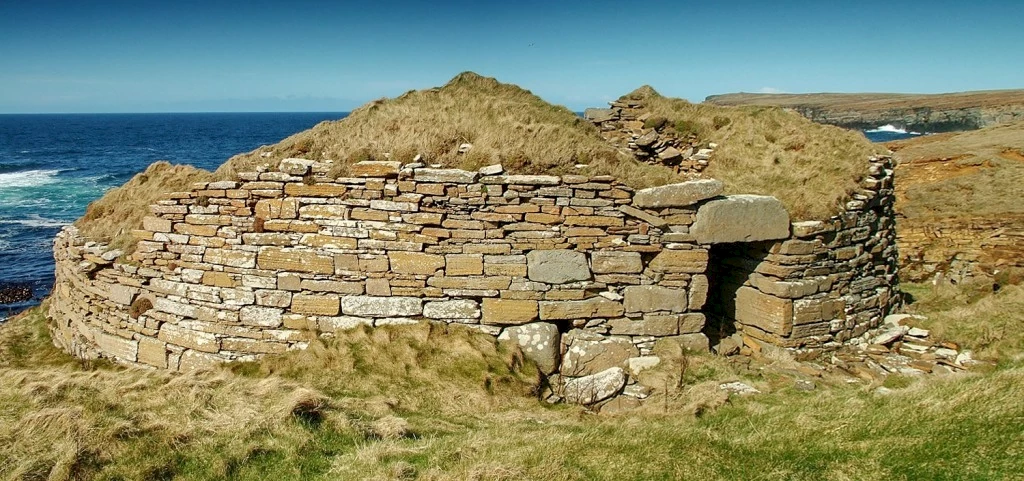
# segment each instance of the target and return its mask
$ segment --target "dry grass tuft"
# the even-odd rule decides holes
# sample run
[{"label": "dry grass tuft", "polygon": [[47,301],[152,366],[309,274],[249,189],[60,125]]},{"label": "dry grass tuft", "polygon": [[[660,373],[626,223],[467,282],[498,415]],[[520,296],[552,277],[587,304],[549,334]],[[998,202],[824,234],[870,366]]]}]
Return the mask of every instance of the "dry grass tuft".
[{"label": "dry grass tuft", "polygon": [[644,108],[654,116],[666,118],[671,124],[684,124],[702,139],[719,144],[703,174],[725,181],[727,193],[746,193],[772,195],[780,199],[795,220],[824,219],[838,212],[867,173],[870,155],[885,153],[886,149],[871,143],[859,132],[814,123],[796,113],[773,107],[729,107],[706,104],[693,104],[684,100],[664,97],[647,85],[623,97],[643,101]]},{"label": "dry grass tuft", "polygon": [[912,312],[925,314],[928,320],[920,322],[920,326],[931,330],[936,338],[957,342],[965,348],[973,350],[976,356],[983,359],[1006,361],[1024,361],[1024,318],[1021,314],[1024,310],[1024,285],[1002,286],[998,292],[992,292],[993,285],[989,282],[982,282],[956,286],[942,285],[937,286],[922,284],[904,286],[914,300],[910,307]]},{"label": "dry grass tuft", "polygon": [[[616,416],[595,415],[575,406],[545,406],[531,395],[537,372],[525,366],[517,351],[505,351],[487,336],[468,330],[426,325],[353,331],[316,343],[311,349],[204,373],[174,374],[75,361],[50,346],[42,311],[35,310],[0,326],[0,479],[252,479],[429,479],[433,480],[590,479],[1005,479],[1018,475],[1024,467],[1018,455],[1024,447],[1016,420],[1024,418],[1024,369],[1010,364],[988,373],[918,380],[884,397],[862,387],[822,378],[813,393],[774,388],[768,371],[747,369],[739,373],[723,358],[685,353],[668,340],[654,346],[663,363],[645,374],[663,376],[668,387],[650,397],[640,411]],[[727,398],[716,384],[736,378],[755,385],[765,394]],[[1019,320],[1018,294],[997,298],[983,313],[1003,311]],[[900,456],[892,457],[893,445],[900,445]]]},{"label": "dry grass tuft", "polygon": [[91,239],[110,243],[111,247],[131,250],[135,242],[131,234],[131,230],[140,228],[143,217],[149,215],[148,206],[163,198],[169,193],[189,190],[193,182],[209,181],[214,177],[210,172],[187,165],[174,165],[161,161],[152,164],[143,172],[136,175],[122,186],[108,191],[104,196],[88,205],[85,215],[74,223],[84,235]]}]

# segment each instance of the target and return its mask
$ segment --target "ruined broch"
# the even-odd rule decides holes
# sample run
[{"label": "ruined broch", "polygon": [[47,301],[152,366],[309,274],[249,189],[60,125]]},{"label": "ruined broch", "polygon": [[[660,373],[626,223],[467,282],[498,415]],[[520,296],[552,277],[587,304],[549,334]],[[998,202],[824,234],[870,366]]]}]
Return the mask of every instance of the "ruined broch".
[{"label": "ruined broch", "polygon": [[[588,122],[521,89],[465,72],[443,87],[408,93],[390,101],[372,103],[339,122],[330,122],[227,161],[225,170],[199,177],[171,169],[173,183],[160,184],[157,171],[142,173],[76,224],[63,229],[55,239],[56,281],[48,306],[54,343],[81,358],[103,357],[150,368],[186,371],[300,349],[345,330],[430,322],[446,329],[476,329],[523,350],[565,400],[590,404],[621,392],[637,394],[637,371],[658,361],[652,355],[656,342],[701,352],[739,335],[792,349],[834,348],[878,326],[899,301],[893,207],[893,161],[888,157],[845,156],[860,182],[828,218],[794,222],[782,201],[770,195],[725,195],[728,186],[699,172],[715,168],[714,146],[677,118],[669,127],[643,119],[642,104],[623,103]],[[141,218],[129,201],[154,185],[178,186],[151,205],[145,219],[116,222],[110,212]],[[663,184],[612,177],[604,172],[658,173]],[[123,245],[123,233],[133,229],[134,249],[127,252],[96,240],[104,235]],[[478,146],[453,140],[476,134]],[[383,142],[367,133],[379,130],[388,137]],[[448,122],[456,111],[462,123]],[[195,178],[218,180],[188,184]]]},{"label": "ruined broch", "polygon": [[722,182],[706,179],[634,191],[609,177],[508,175],[497,165],[474,172],[395,162],[361,162],[352,166],[352,177],[328,178],[329,163],[287,158],[276,171],[241,173],[238,181],[203,182],[156,203],[135,235],[141,240],[131,256],[83,238],[71,226],[55,238],[56,285],[49,305],[55,343],[80,357],[110,357],[120,362],[176,370],[204,368],[221,361],[250,360],[264,354],[304,348],[316,336],[350,328],[421,322],[458,323],[518,343],[543,372],[569,379],[604,373],[623,376],[629,360],[648,354],[655,339],[669,337],[689,349],[708,350],[708,315],[728,318],[751,337],[787,346],[827,346],[864,333],[890,311],[895,299],[895,263],[891,211],[891,160],[875,159],[864,185],[879,195],[850,205],[843,214],[824,221],[792,223],[780,201],[768,196],[721,196]]}]

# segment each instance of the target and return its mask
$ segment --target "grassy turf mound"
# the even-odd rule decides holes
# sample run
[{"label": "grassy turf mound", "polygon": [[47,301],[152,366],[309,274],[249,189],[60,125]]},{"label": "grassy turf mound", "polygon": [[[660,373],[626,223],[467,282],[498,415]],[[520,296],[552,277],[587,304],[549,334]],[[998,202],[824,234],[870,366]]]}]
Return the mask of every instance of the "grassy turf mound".
[{"label": "grassy turf mound", "polygon": [[795,220],[824,219],[838,212],[867,173],[870,155],[884,153],[885,149],[870,142],[861,133],[815,123],[794,112],[774,107],[726,107],[707,104],[693,104],[681,99],[664,97],[649,86],[644,86],[621,98],[641,101],[645,111],[706,141],[719,144],[703,175],[725,181],[727,193],[772,195],[781,200]]},{"label": "grassy turf mound", "polygon": [[[590,165],[584,172],[591,175],[606,174],[616,175],[638,186],[658,185],[677,180],[670,169],[640,164],[631,160],[603,141],[595,127],[565,107],[551,105],[527,90],[470,72],[457,75],[443,87],[408,92],[396,98],[374,101],[359,108],[343,120],[324,122],[309,130],[290,136],[277,144],[233,157],[217,171],[218,175],[228,175],[262,166],[273,168],[282,158],[299,157],[316,160],[331,160],[337,165],[332,174],[345,175],[347,165],[364,160],[392,160],[410,162],[419,155],[425,163],[470,170],[497,163],[502,164],[508,171],[520,174],[552,174],[582,173],[576,164]],[[469,152],[459,153],[460,145],[473,144]]]},{"label": "grassy turf mound", "polygon": [[210,172],[187,165],[172,165],[168,162],[160,161],[152,164],[143,172],[136,175],[122,186],[108,191],[104,196],[88,205],[85,215],[74,223],[87,238],[100,241],[109,242],[112,247],[131,249],[134,243],[131,231],[140,227],[143,217],[149,215],[149,206],[171,192],[188,191],[193,183],[212,180],[214,176]]},{"label": "grassy turf mound", "polygon": [[[158,163],[90,205],[77,224],[87,237],[131,250],[131,232],[148,212],[146,206],[168,193],[187,189],[195,181],[234,179],[239,172],[275,168],[281,159],[295,157],[334,162],[333,176],[346,176],[348,166],[358,161],[387,159],[410,162],[418,156],[426,163],[471,170],[498,162],[514,174],[559,174],[612,175],[635,189],[688,180],[667,166],[643,164],[606,142],[594,126],[564,107],[552,105],[520,87],[468,72],[458,75],[442,87],[408,92],[398,97],[370,102],[342,120],[324,122],[272,145],[232,157],[212,174],[195,168]],[[824,218],[835,213],[867,169],[867,156],[877,149],[859,134],[812,123],[795,114],[775,108],[696,105],[658,95],[652,88],[642,88],[629,95],[644,99],[648,109],[675,121],[681,120],[719,146],[706,174],[726,181],[728,192],[774,195],[784,202],[794,219]],[[460,145],[473,144],[469,150],[460,154]]]}]

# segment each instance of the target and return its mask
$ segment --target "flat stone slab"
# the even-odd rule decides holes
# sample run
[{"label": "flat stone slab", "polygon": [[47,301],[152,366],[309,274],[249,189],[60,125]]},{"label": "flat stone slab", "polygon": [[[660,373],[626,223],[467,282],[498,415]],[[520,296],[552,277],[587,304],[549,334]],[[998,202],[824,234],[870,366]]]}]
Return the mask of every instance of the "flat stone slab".
[{"label": "flat stone slab", "polygon": [[633,206],[645,208],[683,207],[692,205],[703,200],[717,196],[723,192],[724,188],[723,182],[713,179],[703,179],[638,190],[633,199]]},{"label": "flat stone slab", "polygon": [[613,109],[599,108],[589,108],[584,111],[584,117],[591,122],[601,122],[618,119],[619,115],[617,111]]},{"label": "flat stone slab", "polygon": [[700,206],[690,232],[699,244],[708,244],[763,241],[789,238],[790,233],[790,222],[789,215],[782,203],[776,197],[753,195],[733,195],[718,199],[711,200]]},{"label": "flat stone slab", "polygon": [[535,250],[527,253],[528,278],[533,281],[555,284],[562,284],[570,282],[589,280],[591,276],[586,255],[581,252],[569,250]]}]

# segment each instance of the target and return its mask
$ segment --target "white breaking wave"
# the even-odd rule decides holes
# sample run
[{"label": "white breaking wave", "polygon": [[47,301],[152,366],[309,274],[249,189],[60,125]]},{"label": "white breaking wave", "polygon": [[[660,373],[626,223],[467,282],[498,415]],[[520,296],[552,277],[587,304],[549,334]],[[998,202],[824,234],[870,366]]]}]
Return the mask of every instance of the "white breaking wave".
[{"label": "white breaking wave", "polygon": [[57,227],[61,227],[72,224],[69,222],[53,219],[45,218],[37,215],[31,215],[26,219],[12,219],[0,220],[0,224],[15,224],[30,227],[40,227],[44,228]]},{"label": "white breaking wave", "polygon": [[868,130],[865,132],[872,133],[879,133],[886,132],[890,133],[907,134],[908,132],[904,129],[899,128],[891,124],[880,126],[874,129]]},{"label": "white breaking wave", "polygon": [[36,187],[51,184],[57,182],[56,176],[61,171],[57,170],[30,170],[26,171],[7,173],[0,173],[0,188],[15,188]]}]

